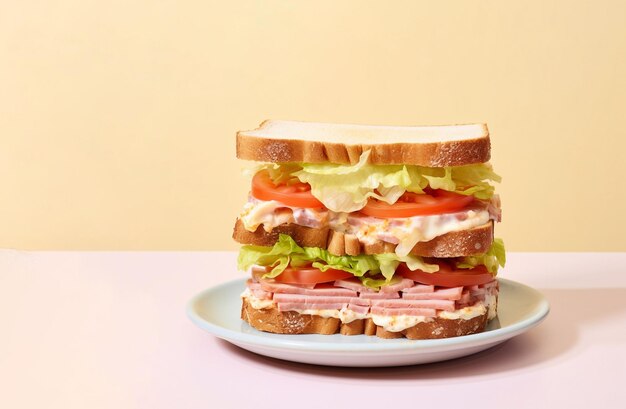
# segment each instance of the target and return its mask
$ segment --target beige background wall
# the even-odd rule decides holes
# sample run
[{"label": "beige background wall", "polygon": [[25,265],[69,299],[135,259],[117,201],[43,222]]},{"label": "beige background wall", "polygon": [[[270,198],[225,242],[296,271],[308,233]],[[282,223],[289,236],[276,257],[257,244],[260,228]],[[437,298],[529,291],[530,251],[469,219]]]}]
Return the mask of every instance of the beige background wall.
[{"label": "beige background wall", "polygon": [[626,132],[626,1],[405,1],[383,2],[357,1],[65,1],[4,1],[0,10],[0,248],[39,249],[235,249],[229,231],[246,196],[247,180],[238,172],[243,164],[234,158],[234,131],[255,127],[264,118],[403,125],[487,121],[492,134],[493,163],[503,178],[504,221],[497,229],[512,251],[626,251],[625,166]]}]

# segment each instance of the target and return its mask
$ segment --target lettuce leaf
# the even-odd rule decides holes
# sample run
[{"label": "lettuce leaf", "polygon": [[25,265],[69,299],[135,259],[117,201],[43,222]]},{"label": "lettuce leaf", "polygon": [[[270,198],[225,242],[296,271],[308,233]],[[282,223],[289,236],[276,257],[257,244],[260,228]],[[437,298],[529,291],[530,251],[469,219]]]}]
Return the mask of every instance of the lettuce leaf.
[{"label": "lettuce leaf", "polygon": [[405,262],[410,270],[420,269],[427,272],[434,272],[439,269],[438,265],[425,263],[421,257],[409,255],[401,257],[393,253],[377,254],[373,255],[343,256],[332,255],[325,249],[314,247],[299,247],[290,236],[281,234],[273,247],[246,245],[241,248],[238,259],[238,268],[245,271],[254,265],[273,267],[263,278],[274,278],[281,274],[288,265],[296,267],[310,264],[314,267],[324,271],[334,269],[345,271],[350,273],[366,282],[371,283],[372,277],[381,274],[384,278],[383,282],[388,284],[392,281],[394,273],[399,263]]},{"label": "lettuce leaf", "polygon": [[489,164],[474,165],[469,165],[456,167],[452,167],[452,177],[456,184],[455,192],[466,195],[472,195],[480,199],[488,200],[493,196],[495,188],[488,181],[501,182],[501,177],[495,173]]},{"label": "lettuce leaf", "polygon": [[361,282],[364,286],[374,290],[378,290],[382,287],[386,285],[392,285],[401,280],[397,277],[395,277],[390,280],[384,279],[380,279],[378,278],[365,276],[365,277],[360,278]]},{"label": "lettuce leaf", "polygon": [[[303,252],[303,249],[295,243],[291,237],[282,234],[273,247],[249,245],[243,246],[238,257],[238,268],[241,270],[247,270],[254,265],[267,266],[273,267],[271,272],[272,278],[278,275],[284,271],[286,267],[292,263],[291,254],[295,255]],[[288,240],[283,238],[283,236],[289,238]]]},{"label": "lettuce leaf", "polygon": [[311,193],[329,209],[338,212],[351,212],[359,210],[364,207],[370,197],[393,204],[407,191],[420,194],[429,186],[434,189],[442,189],[466,195],[472,195],[480,199],[490,199],[494,193],[492,182],[500,182],[501,177],[494,173],[489,164],[477,164],[454,167],[434,168],[411,165],[372,165],[367,163],[370,155],[369,149],[361,155],[359,162],[353,165],[293,163],[262,165],[259,169],[267,169],[270,173],[270,177],[277,183],[286,181],[295,176],[302,182],[307,183],[311,186]]},{"label": "lettuce leaf", "polygon": [[412,179],[404,166],[396,165],[374,166],[366,164],[371,151],[367,151],[362,154],[358,163],[354,165],[316,164],[302,164],[302,169],[292,174],[301,181],[310,184],[312,194],[328,208],[333,211],[352,212],[363,208],[369,198],[373,197],[388,203],[395,203],[412,183]]},{"label": "lettuce leaf", "polygon": [[[398,278],[393,276],[397,267],[401,262],[406,263],[408,268],[413,271],[418,269],[430,273],[440,270],[438,265],[426,263],[421,257],[410,255],[401,257],[393,253],[351,256],[339,256],[330,254],[327,250],[315,247],[299,247],[290,236],[281,234],[273,247],[246,245],[241,248],[238,259],[238,269],[247,270],[254,265],[273,267],[263,278],[274,278],[281,274],[288,266],[299,266],[310,265],[323,271],[334,269],[348,272],[359,278],[364,286],[377,290],[382,286],[394,283]],[[479,265],[485,265],[488,271],[495,275],[499,266],[504,266],[506,262],[504,244],[501,239],[495,239],[491,247],[486,253],[459,258],[456,263],[456,268],[473,268]]]},{"label": "lettuce leaf", "polygon": [[461,260],[456,263],[456,267],[459,268],[468,269],[473,268],[479,265],[485,265],[488,271],[495,275],[497,273],[499,266],[504,268],[506,261],[506,256],[503,239],[496,238],[490,248],[486,253],[477,255],[463,257]]},{"label": "lettuce leaf", "polygon": [[403,256],[399,256],[394,253],[385,253],[383,254],[379,254],[373,255],[380,264],[380,270],[383,276],[389,281],[393,275],[398,265],[402,262],[406,263],[408,268],[413,271],[418,269],[430,273],[438,271],[440,267],[436,264],[426,264],[421,257],[409,255]]}]

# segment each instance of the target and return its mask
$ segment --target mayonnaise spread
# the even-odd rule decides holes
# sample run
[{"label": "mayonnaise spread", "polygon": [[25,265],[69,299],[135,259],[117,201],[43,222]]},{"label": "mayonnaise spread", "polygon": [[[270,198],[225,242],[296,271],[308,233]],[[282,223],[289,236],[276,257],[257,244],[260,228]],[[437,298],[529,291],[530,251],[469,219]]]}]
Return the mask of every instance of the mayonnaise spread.
[{"label": "mayonnaise spread", "polygon": [[[436,237],[455,231],[466,230],[486,224],[492,217],[487,209],[472,208],[452,213],[418,216],[402,218],[390,218],[384,219],[366,216],[359,213],[351,213],[335,212],[325,209],[314,209],[289,207],[277,201],[261,201],[251,197],[239,217],[246,230],[254,232],[261,224],[267,232],[280,225],[291,223],[313,228],[329,227],[335,231],[355,235],[361,243],[370,244],[379,240],[390,243],[397,244],[396,253],[400,256],[406,256],[417,243],[431,240]],[[488,249],[475,249],[479,251]]]}]

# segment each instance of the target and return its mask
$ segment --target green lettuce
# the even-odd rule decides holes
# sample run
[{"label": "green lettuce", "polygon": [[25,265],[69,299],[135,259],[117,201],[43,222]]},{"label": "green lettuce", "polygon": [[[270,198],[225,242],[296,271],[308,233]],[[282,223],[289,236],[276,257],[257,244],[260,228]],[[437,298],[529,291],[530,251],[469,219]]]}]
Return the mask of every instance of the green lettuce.
[{"label": "green lettuce", "polygon": [[[410,270],[421,270],[428,273],[437,272],[440,267],[436,264],[429,264],[420,257],[410,255],[401,257],[393,253],[389,253],[369,255],[363,254],[356,256],[339,256],[330,254],[327,250],[315,247],[300,247],[290,236],[281,234],[273,247],[246,245],[241,248],[238,259],[238,269],[247,270],[254,265],[271,267],[270,271],[265,274],[262,278],[274,278],[281,274],[288,266],[298,267],[310,265],[323,271],[330,269],[340,270],[348,272],[359,278],[363,285],[376,290],[385,285],[393,284],[399,278],[394,276],[395,271],[400,263],[405,263]],[[504,245],[502,239],[495,239],[491,247],[486,253],[457,259],[455,267],[468,269],[481,265],[485,265],[488,271],[495,275],[499,266],[504,267],[506,260]]]},{"label": "green lettuce", "polygon": [[353,165],[293,163],[263,165],[256,170],[264,169],[268,170],[273,181],[277,183],[287,181],[294,177],[311,186],[311,193],[329,209],[338,212],[354,212],[364,207],[368,199],[372,197],[391,204],[395,203],[405,192],[423,193],[426,187],[456,192],[465,195],[472,195],[480,199],[489,200],[495,192],[491,182],[500,182],[501,178],[492,171],[490,164],[477,164],[453,167],[434,168],[411,165],[376,165],[368,164],[370,153],[369,149],[361,155],[359,162]]},{"label": "green lettuce", "polygon": [[456,267],[459,268],[468,269],[473,268],[479,265],[484,265],[487,269],[487,270],[493,274],[497,273],[499,266],[504,267],[506,262],[506,256],[503,239],[496,238],[490,248],[486,253],[477,255],[462,257],[461,260],[456,263]]},{"label": "green lettuce", "polygon": [[[274,278],[281,274],[289,265],[296,267],[310,265],[323,271],[330,269],[346,271],[361,279],[364,285],[373,288],[392,282],[393,275],[398,265],[402,262],[406,263],[408,268],[412,270],[418,269],[428,272],[435,272],[439,269],[438,265],[425,263],[421,257],[409,255],[400,257],[393,253],[389,253],[369,255],[364,254],[355,256],[339,256],[330,254],[327,250],[315,247],[299,247],[290,236],[281,234],[273,247],[246,245],[241,248],[238,259],[238,268],[245,271],[254,265],[268,266],[272,269],[262,277],[267,278]],[[380,273],[385,279],[375,279]]]},{"label": "green lettuce", "polygon": [[452,172],[452,177],[456,185],[455,192],[466,195],[472,195],[480,199],[490,199],[494,193],[494,187],[488,181],[501,182],[501,177],[494,172],[489,164],[477,164],[454,167],[451,168]]}]

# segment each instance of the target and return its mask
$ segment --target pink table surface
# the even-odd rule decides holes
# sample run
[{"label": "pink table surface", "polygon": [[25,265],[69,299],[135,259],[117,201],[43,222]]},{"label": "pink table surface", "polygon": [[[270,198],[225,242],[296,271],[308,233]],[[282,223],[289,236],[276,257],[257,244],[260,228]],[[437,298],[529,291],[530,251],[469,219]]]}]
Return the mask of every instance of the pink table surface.
[{"label": "pink table surface", "polygon": [[86,252],[30,252],[0,251],[0,408],[237,408],[410,407],[437,408],[535,407],[626,407],[626,253],[512,253],[501,276],[525,283],[541,290],[551,302],[552,312],[541,325],[497,347],[466,358],[419,366],[375,369],[348,369],[297,364],[253,355],[216,338],[194,326],[184,314],[186,302],[202,289],[239,277],[233,252],[180,253]]}]

